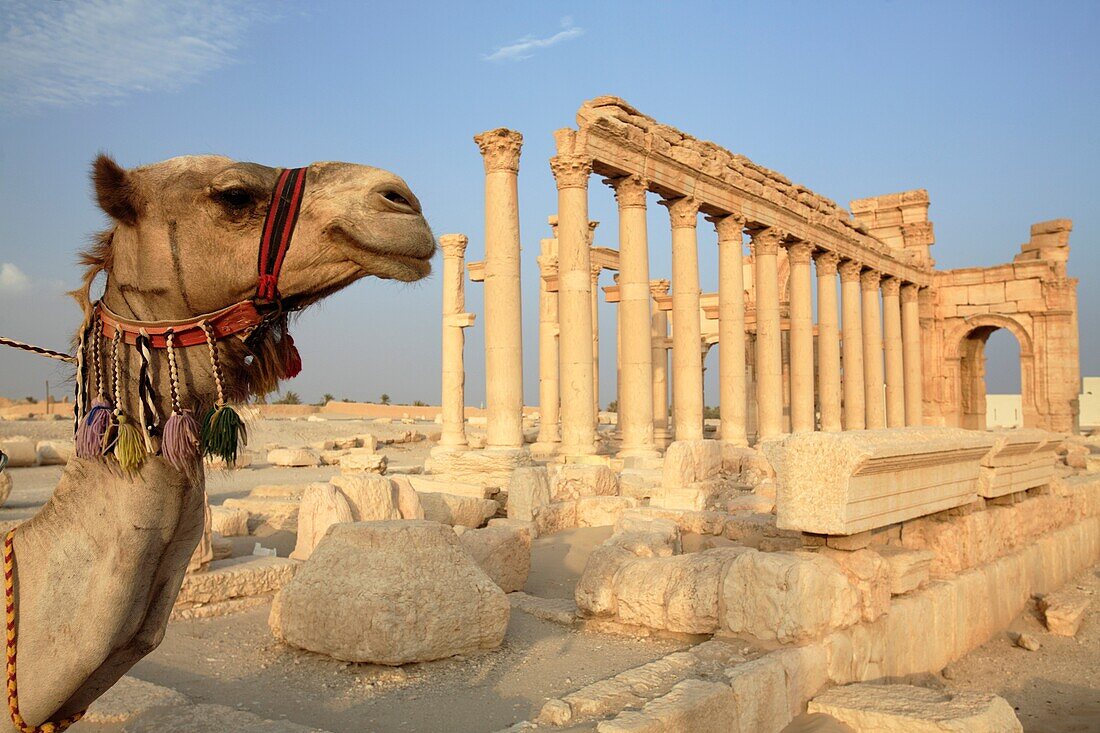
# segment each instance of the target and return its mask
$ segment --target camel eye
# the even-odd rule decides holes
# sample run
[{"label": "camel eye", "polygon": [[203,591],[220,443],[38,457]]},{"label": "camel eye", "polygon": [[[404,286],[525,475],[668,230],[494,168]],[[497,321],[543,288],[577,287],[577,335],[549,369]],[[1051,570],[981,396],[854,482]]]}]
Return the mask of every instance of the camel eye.
[{"label": "camel eye", "polygon": [[390,201],[402,205],[411,207],[411,204],[401,195],[395,191],[390,190],[383,193],[383,196]]},{"label": "camel eye", "polygon": [[243,208],[251,204],[253,200],[252,194],[246,189],[238,187],[234,187],[220,192],[216,195],[223,203],[232,208]]}]

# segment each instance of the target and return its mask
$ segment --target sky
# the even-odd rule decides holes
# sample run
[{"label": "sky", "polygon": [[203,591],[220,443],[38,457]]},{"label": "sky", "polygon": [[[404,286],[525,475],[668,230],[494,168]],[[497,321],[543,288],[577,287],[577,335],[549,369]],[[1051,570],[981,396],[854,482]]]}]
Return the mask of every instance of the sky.
[{"label": "sky", "polygon": [[[941,269],[1010,262],[1036,220],[1073,218],[1069,272],[1080,279],[1081,366],[1083,375],[1100,375],[1100,254],[1100,211],[1091,187],[1100,168],[1100,3],[715,2],[391,3],[206,0],[66,0],[48,3],[0,0],[0,297],[0,335],[64,349],[79,321],[77,308],[63,293],[79,282],[76,253],[105,222],[89,194],[88,164],[102,150],[128,167],[182,154],[214,153],[275,166],[296,166],[319,160],[344,160],[388,168],[411,184],[435,233],[465,232],[470,262],[483,257],[483,167],[472,135],[502,125],[524,133],[519,179],[526,401],[537,404],[537,257],[557,200],[549,165],[555,129],[573,125],[580,103],[597,95],[616,94],[656,119],[748,157],[845,205],[850,199],[916,188],[928,189],[937,242],[931,251]],[[314,402],[326,393],[347,399],[439,402],[440,284],[438,273],[412,286],[367,278],[303,314],[293,331],[305,362],[304,374],[283,386]],[[53,362],[10,350],[0,353],[0,396],[43,395],[47,379],[56,393],[68,374]],[[988,349],[989,392],[1019,392],[1018,348],[1012,337],[998,331]],[[650,199],[651,277],[668,277],[671,268],[667,214]],[[611,191],[592,178],[589,215],[601,223],[595,243],[616,247],[616,213]],[[467,330],[467,403],[478,406],[485,398],[481,323]],[[717,254],[710,226],[699,227],[701,284],[705,292],[717,288]],[[601,305],[601,363],[614,364],[614,305]],[[481,314],[481,285],[467,285],[467,310]],[[613,398],[614,373],[605,368],[601,382],[602,404]],[[707,369],[707,403],[717,403],[717,368]]]}]

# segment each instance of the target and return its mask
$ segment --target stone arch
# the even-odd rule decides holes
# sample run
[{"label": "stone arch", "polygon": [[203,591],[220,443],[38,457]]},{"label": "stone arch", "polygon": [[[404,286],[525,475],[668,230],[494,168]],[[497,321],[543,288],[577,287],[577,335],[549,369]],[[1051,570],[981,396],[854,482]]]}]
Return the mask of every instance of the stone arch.
[{"label": "stone arch", "polygon": [[967,429],[986,429],[986,391],[984,365],[984,348],[989,337],[994,331],[1005,329],[1014,336],[1019,345],[1022,412],[1024,427],[1038,427],[1040,422],[1036,401],[1039,386],[1035,384],[1035,364],[1034,341],[1031,329],[1019,320],[1010,316],[998,314],[980,314],[968,318],[956,324],[949,330],[945,345],[945,355],[958,407],[956,424]]}]

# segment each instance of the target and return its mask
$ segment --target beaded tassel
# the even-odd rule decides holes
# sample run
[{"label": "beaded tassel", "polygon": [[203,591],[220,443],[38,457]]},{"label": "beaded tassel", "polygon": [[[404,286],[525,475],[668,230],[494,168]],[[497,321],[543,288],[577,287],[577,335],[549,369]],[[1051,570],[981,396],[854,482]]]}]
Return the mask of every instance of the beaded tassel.
[{"label": "beaded tassel", "polygon": [[112,452],[122,468],[129,472],[139,468],[148,453],[140,430],[124,413],[121,407],[124,403],[123,386],[121,376],[121,362],[118,352],[118,347],[121,340],[121,332],[117,329],[112,344],[112,360],[114,372],[114,386],[115,408],[112,414],[111,423],[105,436],[105,453]]},{"label": "beaded tassel", "polygon": [[162,437],[162,455],[169,464],[178,470],[188,473],[194,470],[199,456],[199,427],[191,412],[182,408],[179,401],[178,382],[178,370],[175,357],[174,344],[174,335],[170,330],[166,335],[166,344],[169,373],[170,394],[172,403],[172,413],[164,425]]},{"label": "beaded tassel", "polygon": [[201,325],[206,335],[213,375],[217,392],[217,401],[203,417],[200,436],[203,455],[221,457],[231,468],[235,463],[240,448],[247,443],[247,433],[244,423],[238,414],[225,400],[217,347],[212,326],[204,321]]},{"label": "beaded tassel", "polygon": [[96,384],[96,396],[92,401],[77,430],[75,441],[76,454],[82,459],[91,459],[101,457],[104,453],[104,446],[111,419],[113,408],[105,393],[105,383],[102,366],[101,332],[97,318],[93,326],[93,340],[91,345],[92,369]]},{"label": "beaded tassel", "polygon": [[154,456],[159,450],[156,437],[160,422],[156,401],[156,393],[152,382],[150,364],[152,360],[152,346],[148,333],[142,328],[136,340],[136,345],[139,357],[139,374],[138,378],[139,398],[139,424],[147,453]]}]

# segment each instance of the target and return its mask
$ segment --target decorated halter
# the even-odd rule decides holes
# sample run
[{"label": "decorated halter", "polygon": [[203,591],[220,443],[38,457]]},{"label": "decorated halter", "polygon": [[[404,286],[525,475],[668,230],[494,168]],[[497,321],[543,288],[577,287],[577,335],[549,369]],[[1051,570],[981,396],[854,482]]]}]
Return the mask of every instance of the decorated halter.
[{"label": "decorated halter", "polygon": [[[218,341],[234,336],[246,341],[266,328],[278,328],[286,350],[285,377],[292,378],[300,372],[302,361],[286,328],[286,313],[278,289],[279,277],[299,216],[309,167],[282,170],[274,189],[263,227],[258,256],[258,275],[256,296],[214,312],[179,321],[143,321],[125,318],[112,312],[101,300],[95,303],[90,322],[81,335],[77,353],[76,454],[86,460],[113,455],[126,471],[138,469],[148,455],[161,454],[169,464],[181,471],[191,471],[200,455],[219,457],[231,466],[248,437],[242,419],[225,399]],[[180,403],[176,348],[207,347],[217,395],[216,401],[199,422]],[[172,413],[161,426],[151,374],[152,349],[165,349],[167,356]],[[121,376],[120,347],[136,347],[139,359],[137,417],[124,414],[127,387]],[[89,402],[85,391],[89,370],[96,392]]]}]

